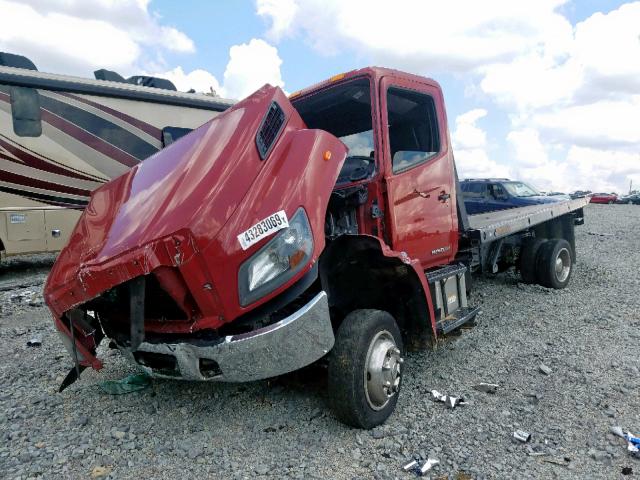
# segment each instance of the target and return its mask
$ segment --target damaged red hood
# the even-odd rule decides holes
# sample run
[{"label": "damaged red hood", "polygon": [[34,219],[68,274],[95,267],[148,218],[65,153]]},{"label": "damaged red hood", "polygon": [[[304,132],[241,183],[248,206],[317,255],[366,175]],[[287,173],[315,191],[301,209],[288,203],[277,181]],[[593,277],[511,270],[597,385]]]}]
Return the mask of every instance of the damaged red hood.
[{"label": "damaged red hood", "polygon": [[[80,270],[96,265],[167,236],[188,229],[197,249],[202,248],[211,241],[236,209],[264,165],[256,149],[256,133],[269,106],[275,101],[289,104],[281,90],[270,86],[265,86],[249,97],[168,147],[149,158],[128,172],[93,192],[91,199],[76,228],[67,247],[63,250],[50,276],[63,284],[77,278]],[[295,125],[285,125],[284,130],[305,128],[298,116],[294,121]]]},{"label": "damaged red hood", "polygon": [[[218,328],[279,294],[313,267],[324,247],[324,224],[327,203],[346,154],[346,147],[333,135],[321,130],[309,130],[281,89],[266,86],[201,127],[94,192],[67,245],[58,258],[47,280],[44,295],[60,329],[64,332],[63,317],[72,310],[137,277],[151,274],[184,314],[183,320],[159,323],[147,318],[145,328],[177,333]],[[315,243],[309,263],[288,282],[248,305],[239,305],[238,273],[240,265],[265,244],[267,238],[248,246],[239,244],[238,236],[257,223],[280,211],[291,217],[301,206],[306,211]]]}]

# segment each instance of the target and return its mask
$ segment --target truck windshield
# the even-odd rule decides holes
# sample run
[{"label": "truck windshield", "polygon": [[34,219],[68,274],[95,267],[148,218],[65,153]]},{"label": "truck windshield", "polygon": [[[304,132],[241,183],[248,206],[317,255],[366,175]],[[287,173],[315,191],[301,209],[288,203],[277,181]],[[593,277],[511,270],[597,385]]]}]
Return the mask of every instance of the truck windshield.
[{"label": "truck windshield", "polygon": [[531,186],[523,182],[505,182],[502,184],[504,187],[512,196],[519,197],[524,197],[541,196],[541,193]]},{"label": "truck windshield", "polygon": [[348,148],[347,158],[338,177],[337,183],[341,184],[354,182],[370,178],[375,170],[375,153],[372,123],[370,84],[368,79],[361,78],[323,90],[319,92],[292,102],[294,106],[309,128],[324,130],[339,138]]}]

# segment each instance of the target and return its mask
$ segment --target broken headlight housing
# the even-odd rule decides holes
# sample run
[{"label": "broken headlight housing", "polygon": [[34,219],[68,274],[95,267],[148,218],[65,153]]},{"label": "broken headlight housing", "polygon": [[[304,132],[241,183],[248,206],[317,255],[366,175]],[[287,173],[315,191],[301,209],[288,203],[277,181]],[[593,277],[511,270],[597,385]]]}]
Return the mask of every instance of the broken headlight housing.
[{"label": "broken headlight housing", "polygon": [[296,212],[289,222],[289,227],[280,231],[263,247],[240,266],[238,278],[238,287],[240,304],[244,307],[263,297],[285,283],[298,273],[309,262],[313,249],[313,238],[308,218],[302,206]]}]

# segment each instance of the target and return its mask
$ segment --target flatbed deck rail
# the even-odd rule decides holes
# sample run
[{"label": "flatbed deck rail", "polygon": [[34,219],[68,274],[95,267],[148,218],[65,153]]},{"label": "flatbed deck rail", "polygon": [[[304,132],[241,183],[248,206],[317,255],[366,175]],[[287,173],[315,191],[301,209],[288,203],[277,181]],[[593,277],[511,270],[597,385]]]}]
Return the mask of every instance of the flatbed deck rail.
[{"label": "flatbed deck rail", "polygon": [[469,216],[469,234],[471,238],[482,243],[489,242],[506,237],[514,233],[542,223],[551,219],[579,210],[589,203],[589,198],[580,198],[551,204],[536,205],[525,207],[508,209],[499,211]]}]

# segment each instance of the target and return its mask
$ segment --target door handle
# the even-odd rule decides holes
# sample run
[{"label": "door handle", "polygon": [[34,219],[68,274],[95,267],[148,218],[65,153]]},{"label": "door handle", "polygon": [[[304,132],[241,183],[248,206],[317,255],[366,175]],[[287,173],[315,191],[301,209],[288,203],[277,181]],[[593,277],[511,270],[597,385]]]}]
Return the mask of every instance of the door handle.
[{"label": "door handle", "polygon": [[450,199],[450,194],[449,194],[444,191],[442,191],[438,197],[438,200],[442,202],[444,202]]},{"label": "door handle", "polygon": [[429,193],[425,191],[419,191],[416,189],[414,189],[414,194],[426,199],[426,198],[430,198],[430,193]]}]

